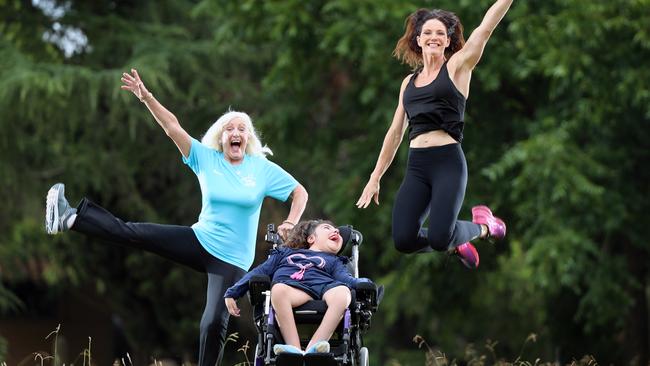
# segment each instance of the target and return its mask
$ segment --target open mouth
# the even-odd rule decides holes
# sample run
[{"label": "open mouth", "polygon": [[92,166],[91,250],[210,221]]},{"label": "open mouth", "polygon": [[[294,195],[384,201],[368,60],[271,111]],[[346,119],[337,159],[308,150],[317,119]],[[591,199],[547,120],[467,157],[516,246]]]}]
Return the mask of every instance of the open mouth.
[{"label": "open mouth", "polygon": [[332,241],[337,242],[340,240],[341,240],[341,236],[337,233],[333,233],[327,238]]}]

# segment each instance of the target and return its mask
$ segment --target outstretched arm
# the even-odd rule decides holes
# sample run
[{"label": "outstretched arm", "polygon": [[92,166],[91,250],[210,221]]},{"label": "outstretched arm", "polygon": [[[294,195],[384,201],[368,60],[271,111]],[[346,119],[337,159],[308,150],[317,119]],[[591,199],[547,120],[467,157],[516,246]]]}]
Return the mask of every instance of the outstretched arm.
[{"label": "outstretched arm", "polygon": [[266,261],[248,272],[236,283],[228,288],[224,294],[223,298],[229,298],[238,299],[248,292],[248,281],[254,276],[261,275],[265,275],[272,277],[281,255],[279,251],[273,251]]},{"label": "outstretched arm", "polygon": [[359,283],[366,282],[373,282],[369,279],[364,277],[356,278],[350,274],[344,263],[339,259],[334,266],[331,274],[334,279],[338,281],[343,282],[351,288],[355,288]]},{"label": "outstretched arm", "polygon": [[494,30],[511,6],[514,0],[497,0],[489,9],[486,13],[481,23],[471,34],[463,48],[454,56],[458,58],[458,63],[457,68],[463,69],[471,71],[478,63],[485,47]]},{"label": "outstretched arm", "polygon": [[147,90],[139,76],[137,70],[131,68],[131,73],[123,73],[121,80],[124,84],[121,89],[130,91],[140,99],[147,107],[155,119],[165,132],[174,142],[184,157],[188,157],[191,145],[191,136],[181,127],[177,118],[154,98],[153,94]]},{"label": "outstretched arm", "polygon": [[375,167],[368,182],[356,204],[357,208],[367,208],[373,199],[378,206],[380,200],[378,199],[380,186],[379,182],[391,163],[402,140],[407,124],[406,116],[402,101],[403,92],[410,79],[411,74],[403,80],[400,90],[398,102],[391,125],[384,139],[382,147]]}]

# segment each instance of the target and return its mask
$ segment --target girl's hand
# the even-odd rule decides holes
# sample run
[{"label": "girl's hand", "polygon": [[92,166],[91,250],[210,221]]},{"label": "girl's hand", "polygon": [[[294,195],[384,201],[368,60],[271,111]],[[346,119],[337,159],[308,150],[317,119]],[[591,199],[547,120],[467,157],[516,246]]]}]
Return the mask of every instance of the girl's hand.
[{"label": "girl's hand", "polygon": [[356,204],[357,208],[367,208],[370,204],[372,200],[379,206],[379,202],[378,198],[380,189],[379,181],[371,178],[368,182]]},{"label": "girl's hand", "polygon": [[225,303],[229,313],[234,316],[239,318],[240,314],[240,310],[237,305],[235,300],[232,298],[225,298]]},{"label": "girl's hand", "polygon": [[127,73],[122,74],[121,81],[125,84],[121,86],[121,89],[130,91],[143,102],[144,102],[153,95],[147,90],[139,76],[137,70],[131,68],[131,74]]}]

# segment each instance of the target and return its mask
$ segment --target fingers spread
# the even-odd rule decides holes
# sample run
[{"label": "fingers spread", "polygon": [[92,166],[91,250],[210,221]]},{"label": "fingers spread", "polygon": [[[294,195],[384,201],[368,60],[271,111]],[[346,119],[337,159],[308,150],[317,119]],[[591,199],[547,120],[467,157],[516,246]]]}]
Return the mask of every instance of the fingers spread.
[{"label": "fingers spread", "polygon": [[123,75],[121,79],[122,83],[123,83],[130,89],[132,89],[134,86],[135,80],[129,74],[125,73],[123,73]]},{"label": "fingers spread", "polygon": [[364,208],[368,207],[368,206],[371,201],[371,196],[364,192],[364,193],[360,199],[358,200],[357,205],[358,208]]}]

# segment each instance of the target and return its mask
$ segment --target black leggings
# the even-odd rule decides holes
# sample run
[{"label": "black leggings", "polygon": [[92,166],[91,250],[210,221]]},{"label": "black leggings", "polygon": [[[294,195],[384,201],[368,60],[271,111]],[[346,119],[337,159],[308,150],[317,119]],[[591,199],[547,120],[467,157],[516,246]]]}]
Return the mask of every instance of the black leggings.
[{"label": "black leggings", "polygon": [[71,229],[79,232],[108,241],[151,252],[173,261],[187,266],[197,271],[207,274],[208,280],[206,304],[200,324],[200,337],[199,366],[213,366],[221,363],[229,316],[223,297],[226,289],[238,281],[246,273],[243,269],[219,260],[205,250],[198,240],[190,227],[182,226],[124,222],[96,204],[84,198],[79,205],[76,219]]},{"label": "black leggings", "polygon": [[[393,238],[396,249],[403,253],[424,252],[433,250],[444,251],[456,247],[479,236],[481,232],[481,226],[468,221],[458,221],[457,219],[464,197],[467,179],[467,167],[464,154],[459,143],[440,146],[421,148],[410,148],[406,175],[396,196],[392,217]],[[429,220],[428,229],[421,227],[428,214]]]}]

